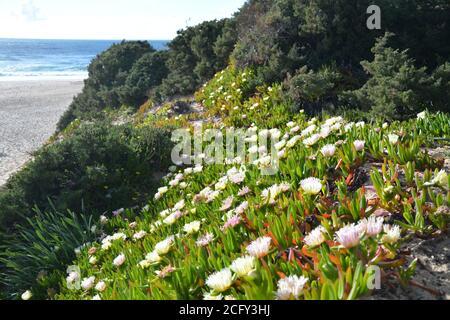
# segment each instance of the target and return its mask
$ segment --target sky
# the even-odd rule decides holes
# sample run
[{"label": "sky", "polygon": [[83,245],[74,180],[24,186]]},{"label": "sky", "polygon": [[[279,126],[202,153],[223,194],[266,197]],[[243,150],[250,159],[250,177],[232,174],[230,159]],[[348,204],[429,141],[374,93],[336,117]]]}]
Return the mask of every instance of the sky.
[{"label": "sky", "polygon": [[123,39],[132,40],[170,40],[174,38],[178,30],[208,20],[230,17],[244,4],[246,0],[0,0],[0,38],[56,39],[108,39],[119,40]]}]

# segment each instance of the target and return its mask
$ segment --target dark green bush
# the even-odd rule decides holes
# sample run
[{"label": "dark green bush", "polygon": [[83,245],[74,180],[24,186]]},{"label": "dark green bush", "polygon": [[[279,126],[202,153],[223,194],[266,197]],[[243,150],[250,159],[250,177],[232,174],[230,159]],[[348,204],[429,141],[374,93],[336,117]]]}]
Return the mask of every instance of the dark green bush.
[{"label": "dark green bush", "polygon": [[23,292],[32,288],[33,299],[47,299],[53,292],[59,291],[60,279],[65,272],[65,268],[76,258],[75,249],[95,239],[95,225],[91,216],[80,216],[73,213],[61,213],[54,210],[43,212],[37,210],[34,217],[27,219],[26,223],[18,227],[17,234],[1,244],[0,257],[0,284],[5,298],[14,299],[19,299]]},{"label": "dark green bush", "polygon": [[178,32],[178,36],[168,45],[169,47],[167,65],[169,69],[169,75],[157,89],[157,95],[163,99],[166,99],[178,95],[192,94],[200,85],[212,78],[213,75],[224,68],[229,63],[229,56],[234,48],[236,37],[233,20],[227,19],[204,22],[196,26],[187,28]]},{"label": "dark green bush", "polygon": [[342,91],[343,76],[333,67],[324,67],[316,72],[309,70],[306,66],[297,70],[294,76],[288,76],[286,80],[284,81],[283,86],[285,96],[293,102],[293,112],[303,109],[309,114],[317,114],[323,109],[333,110],[337,107],[338,95]]},{"label": "dark green bush", "polygon": [[[101,111],[106,108],[117,108],[121,106],[122,102],[120,98],[121,93],[124,94],[122,87],[126,85],[127,79],[135,63],[144,55],[155,51],[148,42],[142,41],[125,41],[114,45],[104,52],[100,54],[93,60],[88,69],[89,73],[89,78],[85,81],[83,91],[73,101],[58,123],[58,129],[63,131],[74,119],[92,119],[101,117]],[[137,81],[130,80],[133,85]]]},{"label": "dark green bush", "polygon": [[367,17],[366,9],[374,3],[370,0],[253,0],[247,2],[237,15],[238,42],[233,55],[238,67],[256,66],[266,82],[282,81],[287,73],[292,73],[304,65],[316,70],[323,66],[335,62],[337,67],[358,76],[361,70],[360,61],[371,59],[370,50],[378,37],[389,31],[398,35],[393,43],[394,48],[410,49],[410,55],[421,65],[433,68],[450,58],[450,19],[450,3],[445,0],[432,0],[428,1],[414,0],[380,0],[375,2],[382,10],[382,30],[368,30],[366,24]]},{"label": "dark green bush", "polygon": [[384,37],[379,39],[372,50],[375,59],[371,62],[365,61],[361,63],[365,71],[371,76],[363,87],[357,90],[350,92],[346,92],[343,96],[343,100],[349,104],[355,106],[376,116],[382,117],[389,120],[396,120],[405,119],[416,115],[429,106],[426,93],[433,83],[433,79],[427,73],[427,67],[416,68],[414,64],[414,60],[408,57],[407,51],[402,51],[387,47],[387,43],[392,34],[386,34]]},{"label": "dark green bush", "polygon": [[169,130],[146,127],[136,128],[131,125],[114,126],[105,121],[83,125],[62,141],[46,146],[37,152],[34,160],[12,178],[0,193],[0,226],[5,229],[12,229],[15,223],[30,215],[35,204],[41,210],[49,209],[48,200],[52,201],[57,210],[62,211],[70,210],[76,212],[83,212],[83,208],[88,208],[90,214],[99,214],[105,211],[133,205],[146,201],[159,183],[154,174],[165,170],[170,162],[171,143]]},{"label": "dark green bush", "polygon": [[162,80],[168,76],[168,68],[166,67],[167,53],[163,51],[164,52],[154,52],[143,55],[133,66],[128,76],[124,85],[120,90],[120,100],[122,104],[134,107],[136,108],[143,104],[147,99],[149,95],[149,90],[161,84]]}]

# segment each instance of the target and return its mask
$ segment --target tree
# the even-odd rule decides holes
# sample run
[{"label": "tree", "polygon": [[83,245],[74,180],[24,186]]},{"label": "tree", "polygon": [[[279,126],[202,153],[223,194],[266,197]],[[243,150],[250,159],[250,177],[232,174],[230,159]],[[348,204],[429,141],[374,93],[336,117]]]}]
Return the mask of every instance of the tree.
[{"label": "tree", "polygon": [[167,77],[168,73],[168,69],[166,65],[167,53],[163,51],[161,52],[153,52],[143,55],[133,66],[125,82],[125,85],[120,90],[120,99],[121,103],[129,106],[138,107],[145,102],[149,95],[149,91],[153,88],[161,84],[163,79]]},{"label": "tree", "polygon": [[382,118],[393,120],[399,120],[414,116],[428,106],[427,94],[425,93],[432,84],[432,78],[426,73],[427,67],[416,68],[414,64],[415,60],[408,57],[408,50],[402,51],[388,47],[387,44],[389,40],[393,35],[388,33],[384,37],[380,38],[372,50],[374,57],[373,61],[364,61],[361,63],[365,71],[371,76],[363,87],[357,90],[344,94],[343,97],[360,108]]}]

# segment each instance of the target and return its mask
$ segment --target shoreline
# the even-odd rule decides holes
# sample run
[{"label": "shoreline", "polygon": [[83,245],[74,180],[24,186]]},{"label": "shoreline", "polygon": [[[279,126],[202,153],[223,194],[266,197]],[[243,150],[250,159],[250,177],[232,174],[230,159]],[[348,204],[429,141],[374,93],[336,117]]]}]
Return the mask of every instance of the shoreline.
[{"label": "shoreline", "polygon": [[80,77],[72,78],[60,77],[56,80],[42,77],[23,80],[7,80],[0,78],[0,187],[5,184],[9,177],[25,165],[31,158],[31,154],[42,146],[52,135],[55,131],[57,122],[72,101],[74,96],[82,91],[83,81]]}]

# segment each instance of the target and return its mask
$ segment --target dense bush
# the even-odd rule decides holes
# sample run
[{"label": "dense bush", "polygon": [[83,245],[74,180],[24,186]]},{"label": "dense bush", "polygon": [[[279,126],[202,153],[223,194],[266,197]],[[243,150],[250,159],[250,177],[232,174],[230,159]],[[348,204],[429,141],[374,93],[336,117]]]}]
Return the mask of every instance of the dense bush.
[{"label": "dense bush", "polygon": [[[83,119],[98,118],[100,111],[106,108],[119,108],[123,102],[120,98],[120,92],[123,95],[122,87],[126,85],[127,78],[130,74],[135,63],[144,55],[155,51],[148,42],[142,41],[125,41],[114,45],[104,52],[100,54],[93,60],[88,69],[89,73],[89,77],[85,82],[83,90],[74,100],[59,122],[58,127],[61,131],[71,122],[77,118]],[[130,80],[130,84],[135,84],[133,80]]]},{"label": "dense bush", "polygon": [[338,94],[341,90],[341,85],[343,76],[333,67],[322,67],[319,71],[315,72],[309,69],[305,66],[297,71],[294,76],[288,76],[283,85],[286,98],[292,100],[293,104],[293,111],[303,110],[310,114],[315,114],[319,112],[323,109],[335,109],[337,106],[338,98]]},{"label": "dense bush", "polygon": [[314,70],[336,61],[338,67],[358,75],[360,71],[360,61],[370,59],[370,49],[374,44],[376,38],[388,31],[398,34],[392,46],[402,49],[410,48],[410,54],[419,64],[434,67],[448,59],[450,55],[450,46],[447,40],[450,36],[450,2],[442,0],[421,1],[402,0],[398,1],[384,0],[376,1],[382,11],[382,30],[368,30],[366,25],[367,15],[366,10],[374,1],[364,0],[287,0],[268,1],[254,0],[248,2],[241,10],[237,17],[238,25],[238,42],[233,56],[238,66],[257,66],[265,81],[281,81],[288,72],[292,73],[301,66],[306,65]]},{"label": "dense bush", "polygon": [[157,187],[158,181],[154,175],[167,167],[170,157],[170,130],[146,127],[136,128],[130,125],[113,126],[106,122],[83,125],[62,141],[50,145],[37,152],[35,159],[9,181],[4,190],[0,191],[0,225],[4,228],[11,228],[15,222],[22,221],[21,217],[30,215],[34,206],[44,210],[49,208],[48,199],[52,201],[57,210],[64,211],[69,209],[75,212],[82,212],[85,207],[89,213],[101,213],[107,210],[113,210],[125,205],[132,205],[147,197]]},{"label": "dense bush", "polygon": [[162,80],[167,77],[168,71],[166,64],[167,53],[163,51],[164,52],[154,52],[143,55],[133,66],[125,82],[124,86],[120,88],[120,101],[125,105],[137,107],[146,101],[149,95],[149,90],[161,84]]},{"label": "dense bush", "polygon": [[407,50],[402,51],[388,47],[387,43],[393,35],[388,34],[379,39],[372,50],[374,57],[372,62],[365,61],[361,63],[365,71],[371,76],[362,88],[351,92],[346,92],[343,96],[343,100],[353,106],[380,117],[391,120],[405,119],[414,116],[424,108],[444,110],[448,108],[442,98],[442,94],[448,92],[448,84],[449,74],[447,65],[440,66],[433,75],[428,75],[426,67],[416,68],[414,59],[409,58]]},{"label": "dense bush", "polygon": [[169,44],[169,50],[167,64],[170,71],[168,76],[158,89],[159,96],[164,99],[177,95],[191,94],[202,84],[211,78],[217,72],[223,69],[229,63],[229,56],[234,48],[236,37],[234,30],[234,20],[224,19],[219,21],[216,20],[205,22],[196,26],[187,28],[178,32],[178,36]]},{"label": "dense bush", "polygon": [[0,283],[3,287],[3,292],[8,298],[19,299],[22,292],[33,287],[33,299],[45,299],[59,291],[59,279],[65,272],[65,268],[76,258],[75,249],[95,239],[96,226],[91,216],[79,216],[73,213],[62,213],[52,210],[48,212],[41,212],[37,210],[36,215],[18,228],[17,235],[12,237],[1,246],[0,257],[0,263],[2,267],[0,271]]}]

